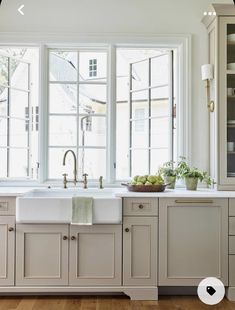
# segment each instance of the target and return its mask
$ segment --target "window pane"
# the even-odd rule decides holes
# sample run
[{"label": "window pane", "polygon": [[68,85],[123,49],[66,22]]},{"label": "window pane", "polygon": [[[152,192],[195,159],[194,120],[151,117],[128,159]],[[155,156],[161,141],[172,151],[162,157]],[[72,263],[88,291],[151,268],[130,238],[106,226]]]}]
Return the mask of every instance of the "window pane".
[{"label": "window pane", "polygon": [[149,62],[147,59],[146,61],[142,61],[137,63],[132,64],[132,90],[143,89],[148,87],[149,85]]},{"label": "window pane", "polygon": [[77,118],[74,116],[50,116],[49,118],[50,126],[49,124],[50,129],[49,130],[49,145],[52,146],[76,146],[77,142],[77,127],[76,122]]},{"label": "window pane", "polygon": [[166,54],[164,55],[152,58],[151,61],[151,86],[156,86],[166,84],[168,84],[169,72],[169,65],[168,61],[169,57],[168,54]]},{"label": "window pane", "polygon": [[77,87],[76,85],[66,84],[51,84],[49,87],[49,96],[50,104],[49,102],[50,109],[50,113],[61,113],[65,114],[70,113],[77,113]]},{"label": "window pane", "polygon": [[151,150],[151,169],[150,173],[152,174],[156,174],[159,168],[162,164],[170,159],[169,156],[169,152],[168,148],[165,149]]},{"label": "window pane", "polygon": [[7,145],[7,119],[5,118],[1,118],[0,116],[0,147],[6,147]]},{"label": "window pane", "polygon": [[51,51],[50,54],[50,81],[76,81],[77,79],[77,52],[59,51]]},{"label": "window pane", "polygon": [[28,90],[29,88],[29,66],[28,64],[12,58],[10,60],[10,74],[11,78],[10,83],[11,87],[14,87],[20,89]]},{"label": "window pane", "polygon": [[22,120],[14,119],[10,119],[10,146],[13,147],[28,147],[28,124],[26,121]]},{"label": "window pane", "polygon": [[159,119],[152,119],[151,122],[151,147],[154,148],[168,148],[170,147],[169,142],[169,118],[161,118]]},{"label": "window pane", "polygon": [[7,149],[1,148],[0,149],[0,175],[2,178],[6,178],[7,176]]},{"label": "window pane", "polygon": [[106,90],[106,86],[104,85],[88,85],[84,84],[79,86],[79,109],[80,113],[90,114],[92,113],[105,114],[106,112],[106,96],[107,98]]},{"label": "window pane", "polygon": [[[68,174],[68,179],[72,179],[73,177],[74,163],[73,159],[72,154],[68,154],[67,158],[66,159],[66,166],[63,166],[63,159],[64,155],[67,150],[67,148],[49,148],[49,152],[48,157],[49,155],[48,175],[49,179],[61,179],[61,185],[62,183],[62,177],[63,172]],[[76,149],[71,148],[75,153],[76,155]]]},{"label": "window pane", "polygon": [[28,150],[24,149],[14,149],[14,148],[9,150],[9,177],[15,178],[19,178],[27,177],[28,173]]},{"label": "window pane", "polygon": [[[79,69],[80,67],[79,77],[80,81],[84,81],[105,82],[107,79],[107,54],[103,52],[80,52],[79,55]],[[89,74],[92,72],[94,74]]]},{"label": "window pane", "polygon": [[168,100],[169,95],[168,91],[168,87],[164,87],[160,88],[155,88],[151,89],[151,116],[154,117],[165,116],[169,115],[169,98]]},{"label": "window pane", "polygon": [[79,166],[78,164],[79,170],[79,175],[81,175],[84,173],[88,173],[88,179],[97,179],[101,176],[106,176],[106,150],[104,149],[79,149]]},{"label": "window pane", "polygon": [[29,96],[27,92],[10,89],[10,116],[13,117],[25,118],[29,118],[29,109],[28,111],[29,103]]},{"label": "window pane", "polygon": [[3,116],[7,116],[8,110],[8,89],[6,88],[1,88],[1,85],[0,88],[0,115]]},{"label": "window pane", "polygon": [[[9,77],[8,72],[8,57],[4,56],[0,54],[0,84],[4,85],[8,85],[9,84],[8,81]],[[1,90],[1,85],[0,87],[0,92]]]},{"label": "window pane", "polygon": [[148,174],[148,150],[133,150],[132,153],[132,176],[137,175],[143,175]]},{"label": "window pane", "polygon": [[135,119],[137,115],[137,119],[141,119],[139,111],[141,108],[143,118],[149,117],[148,116],[148,112],[149,114],[148,107],[148,91],[142,91],[138,92],[133,92],[131,96],[132,110],[132,118],[134,118]]},{"label": "window pane", "polygon": [[148,120],[145,120],[141,121],[133,121],[132,124],[132,147],[135,148],[147,148],[149,143],[148,125],[149,121]]},{"label": "window pane", "polygon": [[105,148],[106,142],[106,118],[104,117],[87,116],[83,117],[79,117],[79,145],[82,146],[104,146]]}]

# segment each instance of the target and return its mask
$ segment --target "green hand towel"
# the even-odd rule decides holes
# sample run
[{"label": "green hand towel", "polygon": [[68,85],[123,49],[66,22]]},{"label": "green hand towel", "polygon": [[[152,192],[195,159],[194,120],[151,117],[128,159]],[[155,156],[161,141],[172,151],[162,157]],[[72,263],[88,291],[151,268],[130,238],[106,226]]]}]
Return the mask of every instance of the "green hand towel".
[{"label": "green hand towel", "polygon": [[93,198],[91,197],[73,197],[72,200],[72,220],[71,224],[76,225],[92,225],[93,205]]}]

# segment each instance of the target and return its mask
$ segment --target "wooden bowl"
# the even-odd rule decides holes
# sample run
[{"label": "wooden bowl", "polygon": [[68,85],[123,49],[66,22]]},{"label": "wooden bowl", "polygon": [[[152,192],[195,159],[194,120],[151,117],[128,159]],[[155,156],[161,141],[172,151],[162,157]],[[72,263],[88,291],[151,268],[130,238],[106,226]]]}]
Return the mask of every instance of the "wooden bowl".
[{"label": "wooden bowl", "polygon": [[158,185],[134,185],[127,183],[128,184],[122,183],[122,185],[127,187],[128,191],[133,192],[164,192],[168,184]]}]

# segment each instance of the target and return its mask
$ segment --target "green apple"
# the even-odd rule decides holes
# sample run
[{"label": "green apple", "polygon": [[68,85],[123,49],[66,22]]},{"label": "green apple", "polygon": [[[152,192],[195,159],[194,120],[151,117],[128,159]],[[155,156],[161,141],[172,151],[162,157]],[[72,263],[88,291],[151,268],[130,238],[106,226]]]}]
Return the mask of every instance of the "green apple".
[{"label": "green apple", "polygon": [[147,180],[145,176],[139,176],[138,178],[138,182],[141,182],[142,184],[146,184],[145,183]]}]

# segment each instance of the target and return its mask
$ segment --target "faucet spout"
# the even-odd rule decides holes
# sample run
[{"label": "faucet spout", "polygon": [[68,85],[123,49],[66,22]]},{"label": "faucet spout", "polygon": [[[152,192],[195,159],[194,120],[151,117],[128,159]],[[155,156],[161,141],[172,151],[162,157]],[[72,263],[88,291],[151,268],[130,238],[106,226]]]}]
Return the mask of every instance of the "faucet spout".
[{"label": "faucet spout", "polygon": [[67,165],[66,164],[66,158],[69,152],[70,153],[71,153],[73,157],[74,161],[74,177],[73,181],[75,186],[77,182],[77,161],[76,156],[73,150],[67,150],[64,155],[63,160],[63,166]]}]

